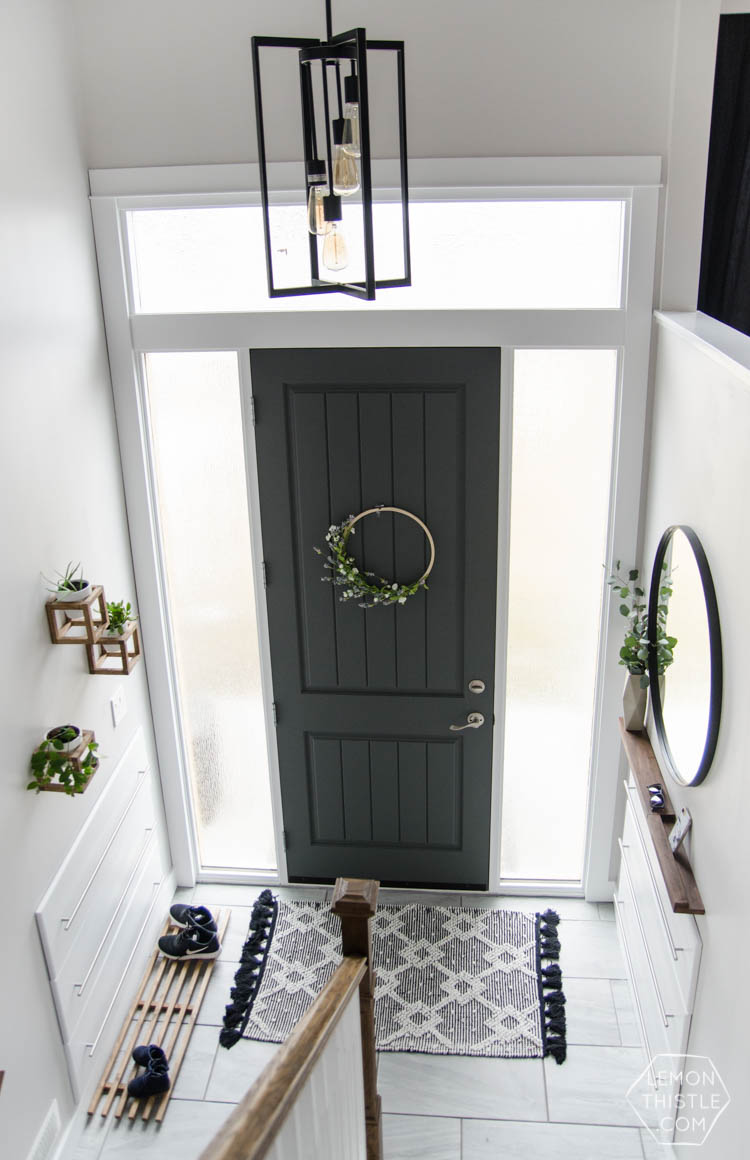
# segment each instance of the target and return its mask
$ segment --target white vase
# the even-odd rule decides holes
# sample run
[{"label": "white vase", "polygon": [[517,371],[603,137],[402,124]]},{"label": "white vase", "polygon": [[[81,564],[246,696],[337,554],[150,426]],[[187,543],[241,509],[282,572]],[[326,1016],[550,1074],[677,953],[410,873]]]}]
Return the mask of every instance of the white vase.
[{"label": "white vase", "polygon": [[[77,736],[71,741],[61,743],[61,748],[57,752],[72,752],[79,748],[81,744],[82,734],[81,729],[75,726],[71,726],[77,730]],[[46,735],[46,740],[53,740],[49,734],[55,731],[51,730]]]},{"label": "white vase", "polygon": [[647,703],[648,689],[641,688],[640,683],[641,679],[640,675],[627,673],[623,694],[623,718],[625,731],[640,732],[644,727]]},{"label": "white vase", "polygon": [[[70,602],[81,603],[88,599],[91,594],[92,588],[90,582],[87,582],[84,588],[73,590],[63,590],[56,592],[55,599],[59,602],[65,603]],[[70,610],[73,612],[79,610]]]}]

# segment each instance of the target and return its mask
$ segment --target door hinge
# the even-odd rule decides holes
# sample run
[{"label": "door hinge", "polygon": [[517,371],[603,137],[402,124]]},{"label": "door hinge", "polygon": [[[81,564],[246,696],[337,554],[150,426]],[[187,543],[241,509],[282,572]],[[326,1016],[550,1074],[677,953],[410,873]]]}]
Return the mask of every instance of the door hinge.
[{"label": "door hinge", "polygon": [[257,423],[256,407],[256,403],[255,396],[251,394],[250,399],[250,409],[251,421],[254,428]]},{"label": "door hinge", "polygon": [[274,727],[278,725],[277,703],[274,701],[272,704],[272,711],[273,721]]},{"label": "door hinge", "polygon": [[261,566],[263,585],[264,589],[267,589],[268,585],[268,573],[267,564],[265,561],[261,561]]},{"label": "door hinge", "polygon": [[285,828],[282,832],[282,837],[284,849],[286,852],[289,848],[289,839],[288,832]]}]

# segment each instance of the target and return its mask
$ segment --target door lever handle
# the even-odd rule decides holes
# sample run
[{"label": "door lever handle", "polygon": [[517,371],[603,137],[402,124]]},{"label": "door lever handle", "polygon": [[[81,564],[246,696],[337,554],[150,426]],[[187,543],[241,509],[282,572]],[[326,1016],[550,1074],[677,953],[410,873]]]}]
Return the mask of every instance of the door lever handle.
[{"label": "door lever handle", "polygon": [[455,725],[453,724],[449,727],[451,731],[459,731],[470,728],[477,729],[483,725],[485,720],[484,715],[478,712],[473,712],[468,714],[466,724],[462,725]]}]

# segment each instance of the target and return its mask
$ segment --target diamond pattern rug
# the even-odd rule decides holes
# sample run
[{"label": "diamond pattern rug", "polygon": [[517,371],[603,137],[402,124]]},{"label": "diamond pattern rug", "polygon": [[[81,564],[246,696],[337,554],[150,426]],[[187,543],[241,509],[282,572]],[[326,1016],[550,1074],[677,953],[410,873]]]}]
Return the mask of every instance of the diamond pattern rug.
[{"label": "diamond pattern rug", "polygon": [[[410,905],[380,905],[373,920],[373,959],[376,972],[376,1046],[381,1051],[529,1058],[551,1054],[561,1063],[565,1056],[565,1003],[559,965],[542,966],[542,960],[559,956],[558,917],[552,910],[541,916],[512,910]],[[256,903],[250,935],[228,1007],[222,1043],[228,1047],[240,1037],[282,1043],[328,981],[341,959],[341,923],[324,902],[277,902],[267,890]]]}]

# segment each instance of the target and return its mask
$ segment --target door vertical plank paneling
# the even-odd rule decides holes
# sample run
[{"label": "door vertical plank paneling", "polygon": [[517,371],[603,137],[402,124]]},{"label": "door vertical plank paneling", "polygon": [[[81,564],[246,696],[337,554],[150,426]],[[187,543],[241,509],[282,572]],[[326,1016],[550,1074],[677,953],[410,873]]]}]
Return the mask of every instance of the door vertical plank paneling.
[{"label": "door vertical plank paneling", "polygon": [[309,762],[310,766],[310,778],[311,808],[313,815],[313,833],[316,841],[343,841],[345,837],[341,742],[334,739],[312,737],[308,739],[310,748]]},{"label": "door vertical plank paneling", "polygon": [[[327,391],[326,398],[328,442],[328,469],[332,523],[340,523],[350,514],[356,514],[361,510],[361,484],[358,397],[354,391]],[[367,662],[364,613],[353,600],[342,604],[336,595],[336,629],[339,687],[363,690],[366,685]]]},{"label": "door vertical plank paneling", "polygon": [[[391,393],[385,390],[378,392],[363,392],[360,396],[360,419],[362,510],[379,505],[392,506]],[[373,689],[392,689],[396,687],[396,607],[370,609],[365,618],[367,641],[367,685]],[[391,578],[394,574],[392,515],[368,516],[355,527],[360,542],[353,546],[353,553],[361,565],[376,573],[376,582],[382,577]]]},{"label": "door vertical plank paneling", "polygon": [[401,842],[419,845],[425,845],[427,841],[427,789],[426,744],[422,742],[409,742],[401,741],[399,745],[400,837]]},{"label": "door vertical plank paneling", "polygon": [[369,745],[368,740],[345,740],[341,742],[342,756],[342,775],[344,794],[344,829],[347,842],[371,841],[372,835],[370,792]]},{"label": "door vertical plank paneling", "polygon": [[399,839],[399,791],[398,746],[395,741],[371,741],[370,747],[372,814],[372,832],[373,841],[383,843],[396,843]]},{"label": "door vertical plank paneling", "polygon": [[427,796],[428,814],[427,823],[428,841],[430,845],[456,847],[459,842],[461,816],[460,767],[461,741],[446,743],[428,741],[428,789]]},{"label": "door vertical plank paneling", "polygon": [[[425,510],[424,471],[424,427],[423,396],[421,392],[404,392],[393,394],[392,430],[394,471],[393,476],[394,505],[423,518]],[[399,689],[424,689],[426,685],[426,643],[425,592],[420,592],[397,608],[397,674]],[[392,517],[395,549],[395,581],[402,583],[418,579],[424,571],[428,557],[425,536],[417,524],[401,516]]]},{"label": "door vertical plank paneling", "polygon": [[313,551],[315,545],[325,551],[325,537],[329,524],[328,474],[326,469],[327,441],[325,398],[321,392],[306,392],[292,389],[289,394],[288,416],[290,449],[289,459],[293,476],[297,519],[296,523],[297,557],[300,579],[298,590],[302,608],[303,666],[304,686],[313,688],[335,686],[338,681],[336,646],[335,601],[332,584],[321,582],[321,577],[327,574],[323,567],[324,559]]},{"label": "door vertical plank paneling", "polygon": [[[435,568],[431,576],[427,615],[429,649],[427,659],[427,683],[430,688],[460,691],[463,683],[462,675],[464,595],[464,552],[471,549],[464,540],[463,465],[459,460],[459,448],[464,441],[462,395],[457,392],[428,392],[425,396],[425,432],[426,454],[425,471],[428,499],[427,524],[438,528],[441,550],[437,553]],[[465,614],[472,615],[471,594]]]}]

